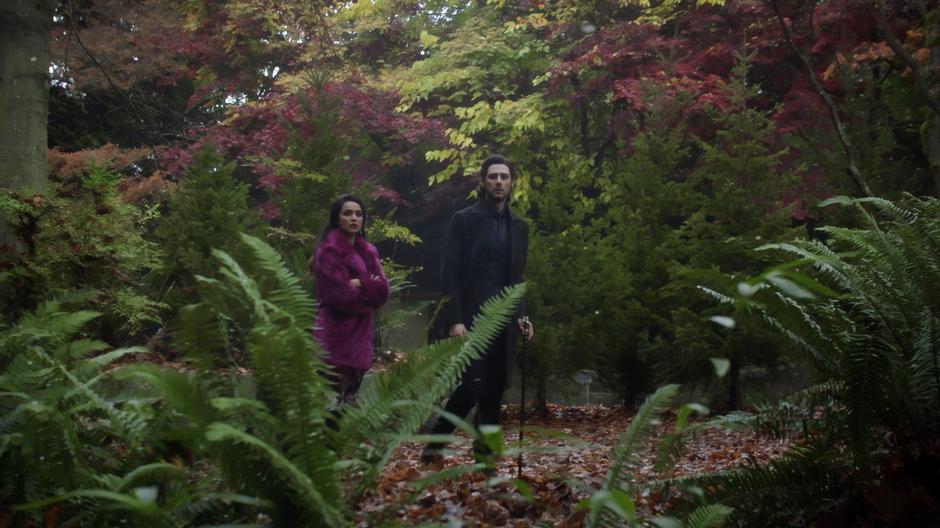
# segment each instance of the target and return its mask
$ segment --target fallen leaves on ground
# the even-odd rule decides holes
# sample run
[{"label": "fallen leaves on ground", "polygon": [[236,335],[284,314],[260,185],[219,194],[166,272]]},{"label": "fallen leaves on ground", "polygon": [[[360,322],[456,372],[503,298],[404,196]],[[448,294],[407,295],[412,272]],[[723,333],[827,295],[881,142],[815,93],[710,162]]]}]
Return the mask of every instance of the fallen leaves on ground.
[{"label": "fallen leaves on ground", "polygon": [[[396,504],[401,505],[393,511],[393,518],[407,526],[433,522],[452,526],[519,527],[541,524],[565,528],[581,526],[585,513],[577,508],[578,503],[600,487],[607,473],[611,449],[632,418],[632,413],[620,407],[550,405],[548,417],[527,417],[522,477],[532,491],[529,499],[510,480],[517,476],[517,460],[500,459],[495,474],[488,476],[479,471],[466,473],[416,492],[415,483],[442,469],[447,470],[474,463],[470,439],[463,435],[450,448],[451,452],[437,468],[420,464],[421,444],[409,443],[398,447],[375,487],[360,503],[361,526],[368,526],[372,516]],[[781,456],[789,446],[788,442],[757,434],[750,430],[730,430],[714,428],[706,430],[689,442],[683,455],[667,474],[657,474],[654,468],[654,448],[651,444],[642,452],[635,476],[637,482],[723,471],[751,464],[763,464]],[[502,423],[507,446],[518,445],[518,408],[506,408]],[[665,506],[654,492],[637,497],[638,507],[645,513],[662,512]],[[672,430],[671,422],[664,420],[657,427],[655,438]]]}]

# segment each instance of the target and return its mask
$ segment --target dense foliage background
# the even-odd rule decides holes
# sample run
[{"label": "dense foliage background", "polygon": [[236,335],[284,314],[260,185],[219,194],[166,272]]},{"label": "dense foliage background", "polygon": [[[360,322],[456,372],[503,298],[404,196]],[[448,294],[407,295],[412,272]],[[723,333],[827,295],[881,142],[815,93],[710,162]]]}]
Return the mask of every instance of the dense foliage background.
[{"label": "dense foliage background", "polygon": [[[498,151],[517,161],[513,207],[532,223],[526,302],[539,336],[526,370],[544,408],[550,386],[583,369],[596,371],[623,403],[634,406],[661,384],[682,383],[717,411],[751,410],[741,423],[801,425],[805,449],[760,476],[710,487],[709,501],[740,507],[745,492],[802,474],[819,485],[798,502],[755,509],[753,523],[801,523],[851,504],[884,475],[884,452],[904,453],[902,467],[926,467],[912,485],[937,498],[940,329],[936,294],[940,176],[940,13],[936,1],[635,0],[319,1],[66,0],[49,3],[48,176],[44,193],[33,195],[14,174],[0,174],[2,340],[0,461],[17,471],[0,489],[4,509],[31,504],[4,519],[23,519],[67,498],[87,523],[102,522],[81,501],[113,501],[141,514],[140,523],[235,520],[259,510],[275,522],[340,523],[391,450],[385,445],[319,449],[329,438],[313,346],[294,342],[313,321],[305,304],[314,288],[306,269],[332,198],[351,189],[367,199],[371,238],[385,255],[395,291],[434,296],[440,243],[449,213],[469,202],[481,158]],[[799,369],[810,388],[778,407],[742,390],[742,372]],[[161,360],[202,361],[199,374],[159,374],[138,366],[94,392],[108,362],[145,353]],[[224,450],[252,445],[285,486],[266,495],[231,468]],[[291,365],[309,370],[310,393],[294,393],[274,378],[291,369],[264,364],[258,350],[304,350]],[[404,435],[416,432],[420,419],[383,406],[379,395],[373,415],[347,417],[358,438],[368,438],[392,414]],[[138,479],[166,478],[159,511],[121,498]],[[612,475],[592,507],[615,512],[628,485]],[[347,483],[332,473],[346,454],[362,463],[362,479]],[[207,488],[186,487],[187,470],[206,475]],[[99,460],[73,465],[89,444],[97,444]],[[410,314],[385,312],[381,324],[390,329]],[[305,428],[315,432],[318,461],[308,440],[292,437]],[[239,504],[242,510],[196,505],[218,500]],[[43,444],[58,460],[49,467],[36,447]],[[34,380],[26,361],[47,361]],[[270,307],[250,304],[275,288]],[[231,377],[247,365],[258,380]],[[326,491],[306,482],[325,474]],[[319,410],[296,423],[295,410]],[[49,428],[65,431],[54,443]]]}]

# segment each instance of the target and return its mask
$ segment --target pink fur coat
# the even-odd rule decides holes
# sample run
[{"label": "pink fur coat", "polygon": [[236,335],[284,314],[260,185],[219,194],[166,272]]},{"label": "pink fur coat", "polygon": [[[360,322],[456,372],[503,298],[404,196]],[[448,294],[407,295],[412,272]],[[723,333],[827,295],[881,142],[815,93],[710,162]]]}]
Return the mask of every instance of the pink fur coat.
[{"label": "pink fur coat", "polygon": [[[389,284],[384,275],[376,248],[360,236],[356,237],[355,244],[351,244],[340,230],[336,229],[329,232],[317,249],[312,267],[317,283],[318,312],[313,333],[314,337],[327,353],[326,362],[334,366],[350,368],[361,371],[369,370],[373,363],[373,313],[387,301],[389,294]],[[350,278],[361,280],[362,287],[351,286]]]}]

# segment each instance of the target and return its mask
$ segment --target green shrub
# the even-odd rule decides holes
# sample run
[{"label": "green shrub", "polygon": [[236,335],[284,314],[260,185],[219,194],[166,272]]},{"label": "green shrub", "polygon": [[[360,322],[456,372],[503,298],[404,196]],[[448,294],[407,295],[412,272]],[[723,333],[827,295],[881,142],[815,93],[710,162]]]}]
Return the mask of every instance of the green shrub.
[{"label": "green shrub", "polygon": [[0,260],[0,301],[5,322],[12,323],[21,315],[37,307],[40,302],[72,290],[88,290],[94,292],[89,298],[90,306],[103,314],[96,321],[98,334],[122,340],[139,332],[147,325],[160,323],[164,306],[146,293],[143,282],[148,274],[161,269],[160,254],[156,246],[143,237],[145,225],[157,215],[155,209],[141,209],[122,202],[117,191],[119,176],[101,167],[91,167],[77,180],[52,184],[48,197],[21,198],[6,191],[0,194],[0,212],[11,221],[19,249],[4,252]]},{"label": "green shrub", "polygon": [[[733,334],[739,321],[760,324],[782,336],[814,366],[820,384],[750,418],[757,428],[793,429],[796,416],[807,447],[793,450],[788,456],[766,467],[708,480],[712,497],[730,505],[747,504],[745,523],[807,523],[807,515],[829,509],[873,488],[888,475],[877,476],[883,455],[893,450],[901,451],[911,468],[936,468],[932,445],[940,431],[940,302],[934,292],[940,280],[940,200],[908,197],[896,203],[879,198],[854,199],[838,197],[823,202],[822,206],[850,206],[860,219],[860,227],[827,226],[819,229],[829,240],[797,240],[764,247],[799,258],[744,281],[728,280],[721,288],[706,288],[723,306],[732,308],[727,324]],[[907,514],[925,525],[937,522],[914,502]]]},{"label": "green shrub", "polygon": [[[175,337],[191,366],[175,371],[144,363],[104,370],[110,362],[136,349],[120,350],[89,358],[107,348],[103,343],[78,338],[75,333],[97,314],[69,311],[51,302],[0,335],[0,390],[10,396],[0,400],[0,460],[6,470],[0,500],[24,519],[40,522],[46,513],[81,525],[184,526],[196,524],[261,522],[281,526],[350,526],[359,497],[373,486],[394,448],[425,424],[438,401],[455,386],[469,361],[479,356],[510,319],[525,285],[516,286],[486,305],[467,340],[448,340],[410,352],[407,360],[382,373],[360,395],[358,407],[331,408],[332,392],[323,374],[327,367],[310,333],[315,304],[299,279],[288,271],[282,258],[260,239],[242,235],[248,255],[241,263],[222,251],[213,252],[222,265],[215,278],[197,277],[203,302],[183,308]],[[235,333],[242,337],[251,370],[247,373],[217,368],[218,352]]]},{"label": "green shrub", "polygon": [[238,258],[246,254],[239,238],[240,232],[257,232],[261,224],[259,215],[248,207],[248,185],[236,181],[232,175],[234,165],[225,161],[210,145],[197,152],[193,163],[187,170],[177,190],[167,201],[167,211],[158,224],[155,234],[165,255],[166,266],[162,273],[154,278],[160,289],[166,292],[168,300],[174,309],[195,299],[196,275],[210,275],[217,266],[212,249],[230,252]]}]

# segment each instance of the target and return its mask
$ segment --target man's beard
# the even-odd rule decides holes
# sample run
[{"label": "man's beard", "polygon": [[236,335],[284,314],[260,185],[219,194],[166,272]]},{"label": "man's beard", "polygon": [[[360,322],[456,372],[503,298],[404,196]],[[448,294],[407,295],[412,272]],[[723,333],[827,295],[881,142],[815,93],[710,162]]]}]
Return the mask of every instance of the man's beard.
[{"label": "man's beard", "polygon": [[503,197],[496,197],[484,187],[483,192],[485,198],[488,202],[495,203],[504,202],[508,204],[511,193],[512,188],[504,189]]}]

